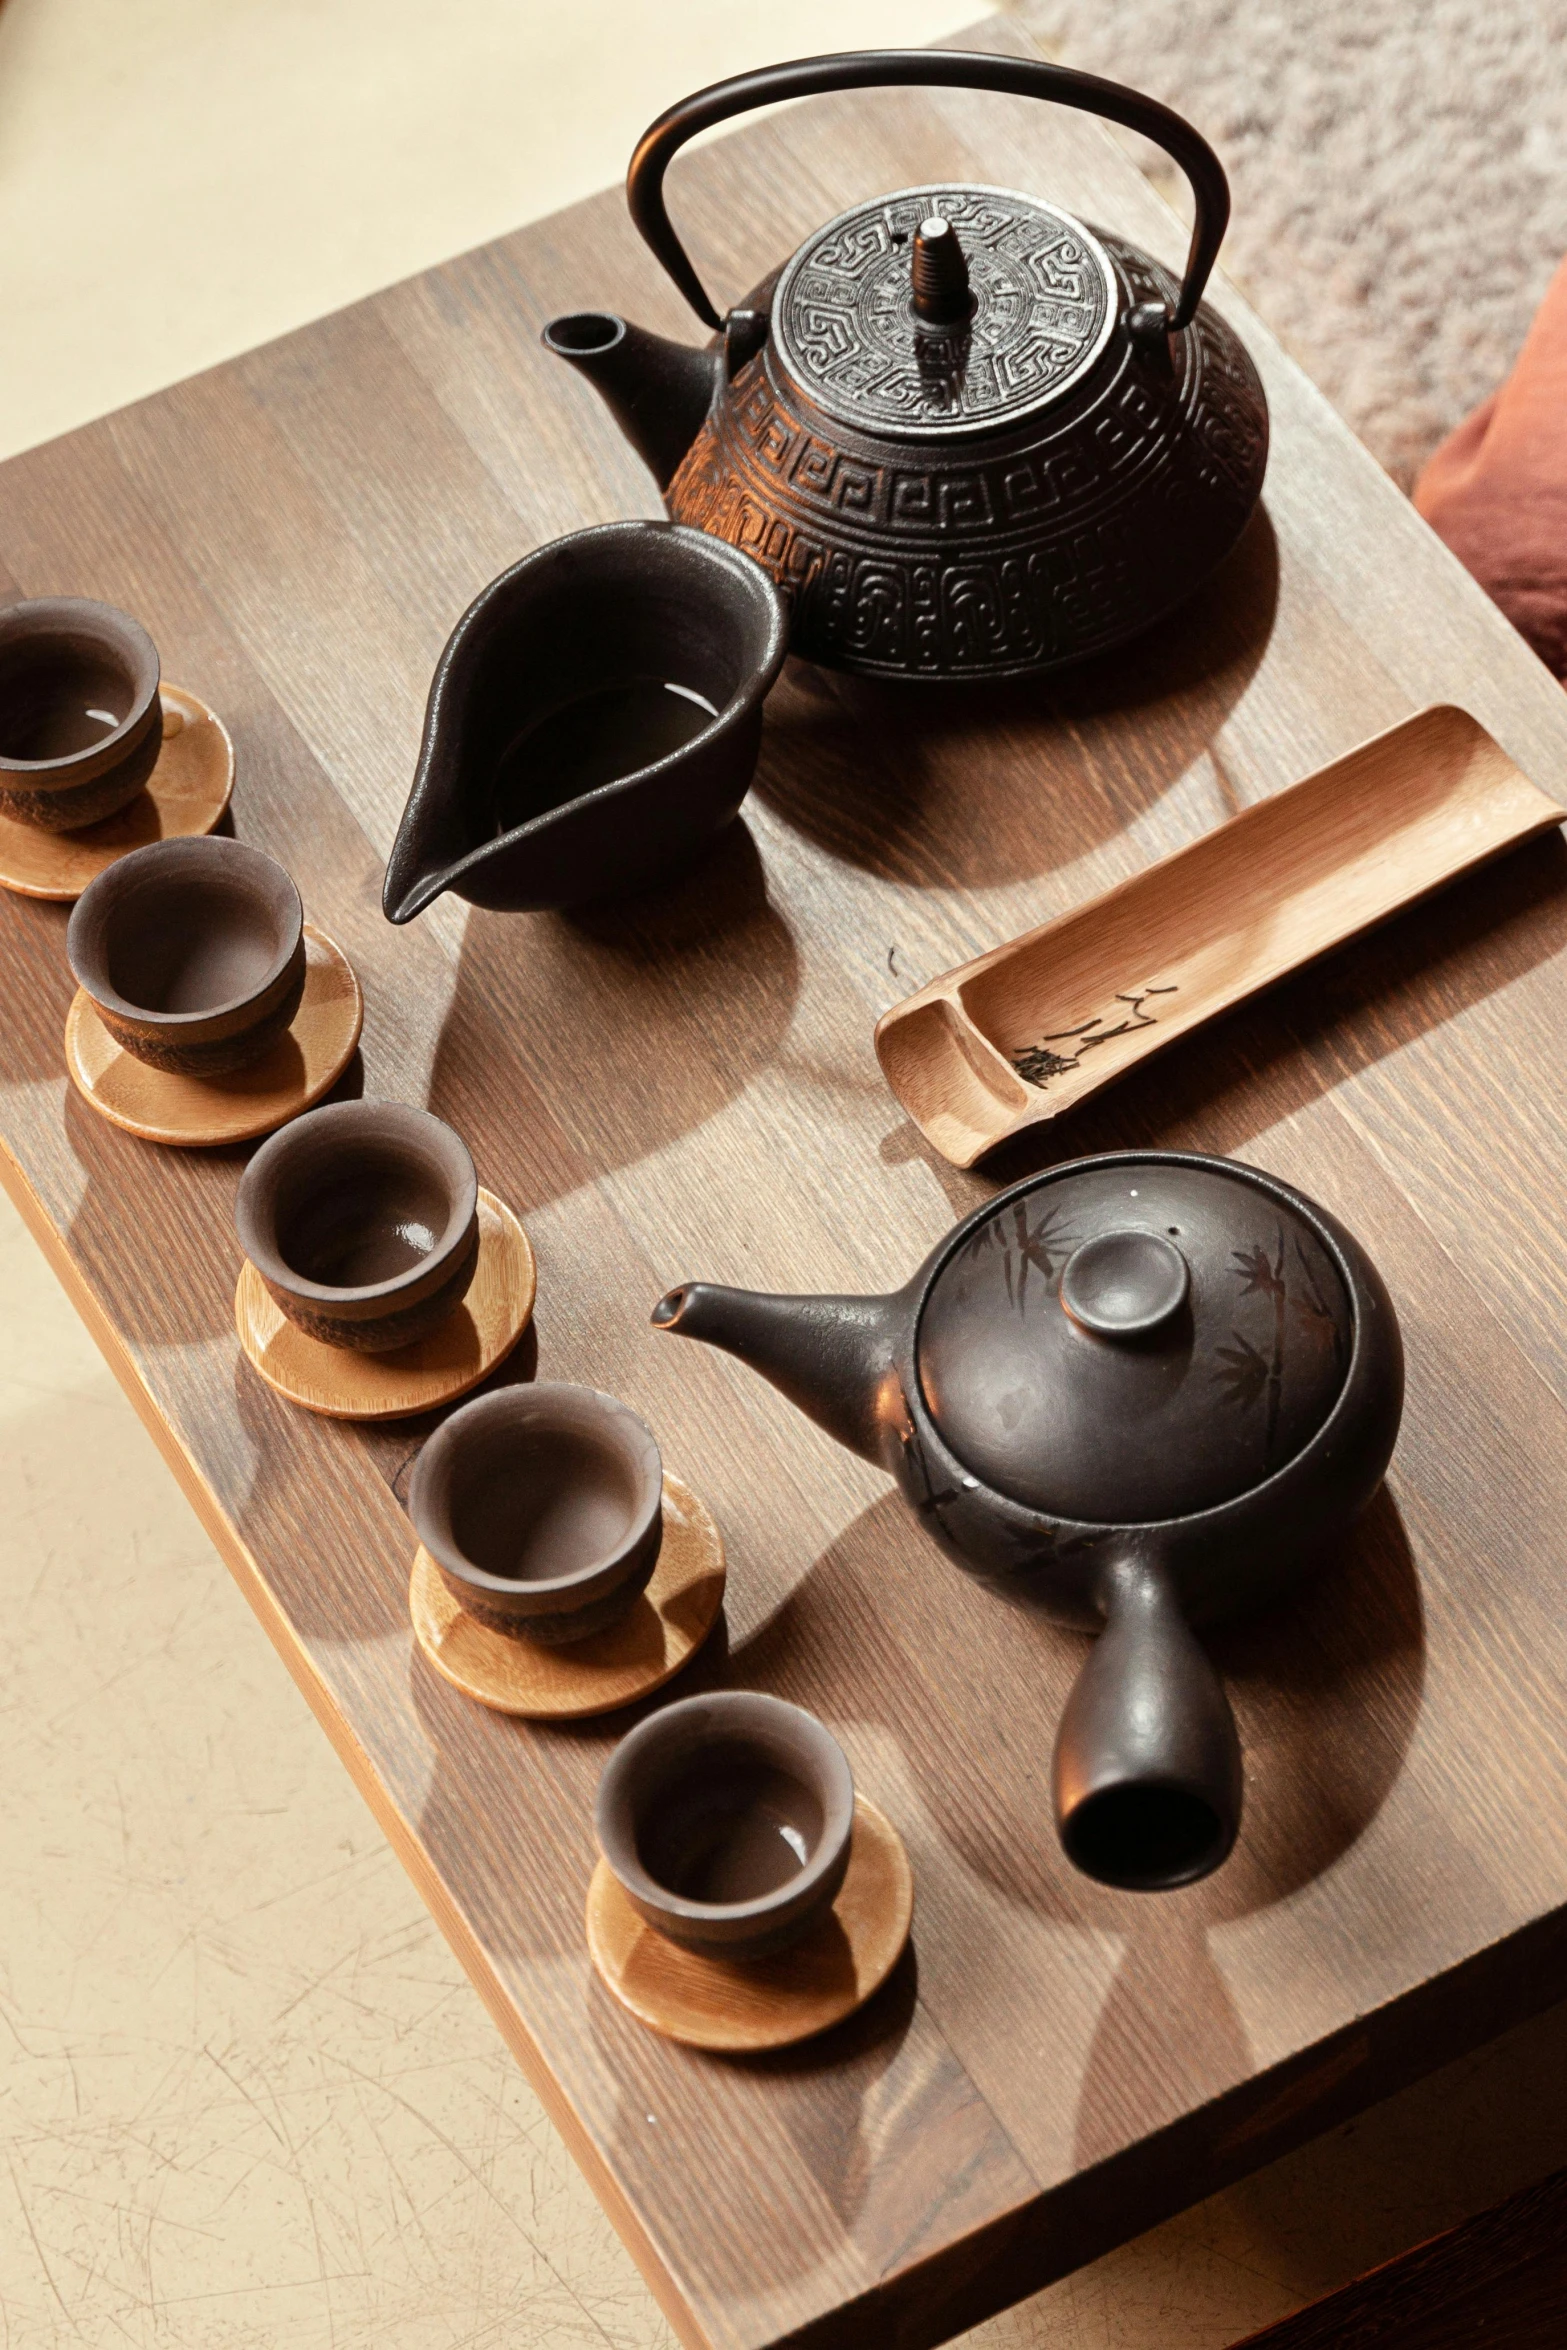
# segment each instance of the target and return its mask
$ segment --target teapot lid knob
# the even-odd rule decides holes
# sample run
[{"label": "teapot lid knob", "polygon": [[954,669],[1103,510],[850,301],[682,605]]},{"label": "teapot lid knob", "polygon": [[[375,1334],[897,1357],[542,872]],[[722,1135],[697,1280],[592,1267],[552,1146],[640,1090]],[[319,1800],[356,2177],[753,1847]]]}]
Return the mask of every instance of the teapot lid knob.
[{"label": "teapot lid knob", "polygon": [[1106,1231],[1080,1245],[1067,1260],[1060,1283],[1060,1301],[1073,1322],[1099,1336],[1124,1342],[1148,1336],[1172,1320],[1186,1302],[1190,1279],[1187,1259],[1171,1240],[1145,1229],[1131,1228]]},{"label": "teapot lid knob", "polygon": [[967,262],[955,229],[945,217],[933,213],[919,223],[914,236],[912,250],[913,305],[917,318],[933,328],[951,328],[967,322],[975,307]]}]

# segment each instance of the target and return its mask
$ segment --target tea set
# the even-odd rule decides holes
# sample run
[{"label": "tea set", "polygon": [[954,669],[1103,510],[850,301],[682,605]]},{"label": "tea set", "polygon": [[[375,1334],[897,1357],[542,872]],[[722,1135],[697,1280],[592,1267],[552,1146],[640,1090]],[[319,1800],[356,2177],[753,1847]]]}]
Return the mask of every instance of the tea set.
[{"label": "tea set", "polygon": [[[787,655],[912,684],[1042,674],[1126,640],[1191,595],[1235,543],[1261,493],[1267,404],[1244,346],[1202,297],[1229,212],[1223,170],[1194,130],[1148,99],[1050,64],[938,51],[814,58],[720,83],[668,111],[641,140],[627,182],[633,221],[713,337],[687,346],[593,310],[553,320],[543,340],[604,397],[663,488],[669,521],[608,523],[538,548],[490,584],[459,621],[434,671],[416,775],[385,874],[384,913],[403,925],[446,893],[498,911],[560,907],[641,889],[696,857],[736,815],[756,768],[764,700]],[[958,1224],[891,1297],[774,1297],[685,1281],[653,1308],[653,1326],[737,1355],[846,1446],[887,1470],[948,1558],[1010,1599],[1098,1636],[1063,1715],[1054,1754],[1056,1829],[1068,1860],[1108,1886],[1166,1891],[1219,1867],[1238,1834],[1243,1773],[1233,1717],[1197,1631],[1274,1600],[1342,1535],[1383,1478],[1399,1428],[1403,1367],[1395,1309],[1366,1252],[1327,1211],[1258,1169],[1199,1154],[1141,1150],[1078,1161],[1017,1183]],[[531,1317],[537,1273],[525,1232],[442,1119],[398,1101],[327,1099],[359,1041],[359,984],[275,860],[214,830],[228,800],[158,834],[157,775],[185,720],[144,629],[103,605],[54,598],[0,610],[0,822],[66,842],[151,804],[150,833],[59,870],[75,979],[67,1064],[85,1101],[135,1134],[179,1145],[263,1137],[237,1187],[240,1343],[263,1379],[305,1409],[366,1420],[457,1402],[503,1361]],[[645,2023],[704,2048],[766,2047],[826,2028],[868,1997],[902,1953],[913,1905],[907,1855],[822,1722],[770,1694],[719,1689],[655,1709],[616,1746],[598,1788],[588,1941],[602,1980]],[[407,1502],[418,1544],[409,1601],[421,1652],[445,1679],[494,1710],[540,1721],[613,1711],[678,1674],[719,1616],[726,1568],[719,1531],[636,1412],[598,1390],[544,1380],[497,1387],[452,1411],[419,1453]],[[723,314],[710,300],[666,214],[663,175],[684,140],[757,104],[891,82],[1002,90],[1103,113],[1161,143],[1189,176],[1196,210],[1185,276],[1039,198],[989,186],[927,185],[851,207]]]}]

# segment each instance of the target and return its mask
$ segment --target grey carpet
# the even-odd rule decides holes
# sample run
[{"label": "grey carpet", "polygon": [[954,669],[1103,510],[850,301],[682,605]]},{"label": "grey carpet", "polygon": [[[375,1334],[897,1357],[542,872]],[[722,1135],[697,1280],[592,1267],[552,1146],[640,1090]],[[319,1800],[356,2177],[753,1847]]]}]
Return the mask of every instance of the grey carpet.
[{"label": "grey carpet", "polygon": [[1552,271],[1567,249],[1567,0],[1209,0],[1019,0],[1014,13],[1051,56],[1136,85],[1186,114],[1217,148],[1231,176],[1235,212],[1221,262],[1395,478],[1406,487],[1438,440],[1505,377]]}]

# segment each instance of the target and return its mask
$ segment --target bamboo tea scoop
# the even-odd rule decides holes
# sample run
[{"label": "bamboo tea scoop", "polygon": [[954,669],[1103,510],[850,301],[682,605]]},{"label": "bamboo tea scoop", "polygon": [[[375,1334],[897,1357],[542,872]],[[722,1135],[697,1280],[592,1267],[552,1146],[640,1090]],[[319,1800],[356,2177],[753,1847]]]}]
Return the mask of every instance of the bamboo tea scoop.
[{"label": "bamboo tea scoop", "polygon": [[1422,711],[1089,903],[932,981],[881,1016],[874,1042],[888,1084],[926,1136],[949,1161],[965,1167],[1018,1131],[1063,1114],[1172,1040],[1504,851],[1563,822],[1567,812],[1540,791],[1471,715],[1451,705]]}]

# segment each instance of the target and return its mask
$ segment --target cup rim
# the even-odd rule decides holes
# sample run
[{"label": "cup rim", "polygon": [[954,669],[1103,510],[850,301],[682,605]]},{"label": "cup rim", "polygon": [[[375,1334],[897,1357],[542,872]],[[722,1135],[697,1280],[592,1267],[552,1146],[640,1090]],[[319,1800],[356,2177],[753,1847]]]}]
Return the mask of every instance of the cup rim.
[{"label": "cup rim", "polygon": [[[478,1181],[471,1155],[457,1130],[427,1110],[409,1104],[368,1096],[352,1101],[322,1105],[291,1120],[261,1144],[245,1168],[235,1199],[234,1220],[243,1253],[263,1279],[305,1303],[344,1307],[394,1299],[428,1280],[459,1251],[477,1215]],[[324,1121],[349,1124],[345,1144],[353,1143],[352,1127],[362,1122],[366,1111],[389,1112],[441,1160],[453,1186],[454,1202],[435,1248],[404,1271],[376,1284],[330,1285],[313,1281],[288,1264],[258,1214],[257,1201],[272,1170],[300,1147],[302,1135],[319,1136]]]},{"label": "cup rim", "polygon": [[[662,1509],[663,1459],[650,1427],[628,1404],[604,1391],[576,1383],[535,1381],[497,1390],[461,1406],[429,1438],[416,1459],[409,1486],[407,1509],[421,1543],[442,1567],[476,1590],[517,1601],[519,1618],[552,1612],[530,1603],[561,1596],[585,1602],[597,1582],[611,1589],[643,1546]],[[491,1573],[432,1530],[430,1488],[450,1459],[479,1428],[560,1414],[555,1426],[564,1429],[573,1408],[579,1425],[619,1429],[629,1440],[623,1451],[642,1487],[627,1533],[613,1551],[563,1576],[523,1581]]]},{"label": "cup rim", "polygon": [[[692,1924],[740,1924],[763,1921],[777,1911],[805,1906],[812,1891],[837,1868],[853,1829],[855,1790],[851,1767],[837,1739],[820,1719],[805,1708],[765,1691],[721,1690],[680,1700],[649,1716],[623,1738],[610,1757],[600,1778],[594,1809],[595,1835],[604,1861],[634,1902]],[[652,1877],[638,1858],[627,1782],[644,1756],[679,1737],[685,1724],[704,1711],[716,1717],[711,1744],[741,1744],[746,1725],[758,1715],[784,1718],[795,1733],[806,1724],[809,1747],[821,1770],[815,1790],[823,1796],[823,1824],[816,1851],[800,1870],[771,1891],[742,1902],[701,1902],[679,1894]]]},{"label": "cup rim", "polygon": [[[96,875],[79,897],[67,924],[66,953],[74,976],[96,1005],[127,1023],[174,1035],[225,1018],[258,1003],[281,979],[299,952],[304,926],[303,904],[293,878],[277,860],[248,844],[219,835],[175,835],[126,853]],[[238,862],[241,873],[282,877],[283,942],[257,984],[224,1001],[186,1011],[162,1011],[122,996],[107,977],[107,955],[97,968],[83,946],[94,913],[106,906],[105,931],[114,905],[152,865],[198,863],[216,857],[219,864]]]},{"label": "cup rim", "polygon": [[131,615],[93,598],[62,597],[22,598],[0,608],[0,640],[23,641],[30,636],[47,637],[51,628],[81,630],[90,617],[101,640],[130,658],[134,689],[131,708],[120,724],[86,747],[44,760],[24,760],[0,751],[0,773],[31,781],[35,788],[47,788],[54,779],[68,787],[75,779],[75,772],[89,759],[107,766],[103,754],[115,750],[129,751],[144,730],[149,711],[159,710],[160,658],[151,634]]}]

